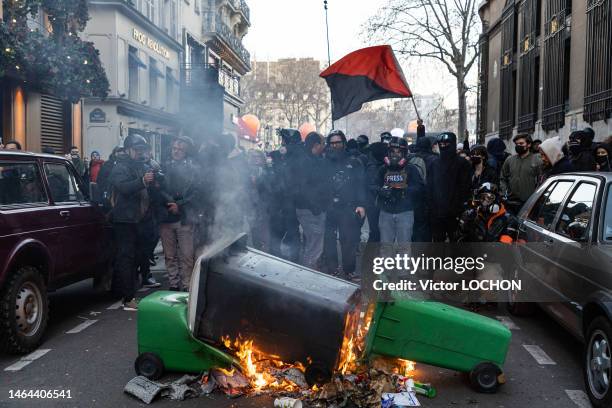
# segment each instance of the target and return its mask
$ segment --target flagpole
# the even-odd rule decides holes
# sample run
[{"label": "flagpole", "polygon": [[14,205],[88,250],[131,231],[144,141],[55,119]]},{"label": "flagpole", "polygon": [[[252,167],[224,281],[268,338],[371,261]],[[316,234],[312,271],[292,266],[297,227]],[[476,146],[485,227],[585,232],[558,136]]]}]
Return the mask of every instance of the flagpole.
[{"label": "flagpole", "polygon": [[421,120],[421,118],[418,111],[413,95],[410,96],[410,97],[413,103],[413,104],[417,117],[418,120]]},{"label": "flagpole", "polygon": [[[326,25],[326,36],[327,42],[328,64],[328,68],[331,64],[331,58],[330,47],[329,34],[328,13],[328,0],[324,0],[325,19]],[[334,130],[333,109],[333,100],[330,99],[331,114],[331,130]],[[331,91],[330,93],[330,97],[331,99]]]}]

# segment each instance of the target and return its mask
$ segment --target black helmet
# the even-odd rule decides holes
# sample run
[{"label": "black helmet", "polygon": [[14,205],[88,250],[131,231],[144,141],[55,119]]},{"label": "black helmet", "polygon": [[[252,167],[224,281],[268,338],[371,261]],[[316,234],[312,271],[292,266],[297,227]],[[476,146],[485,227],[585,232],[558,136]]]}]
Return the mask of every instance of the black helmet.
[{"label": "black helmet", "polygon": [[387,143],[391,140],[392,136],[390,132],[386,131],[380,134],[381,143],[382,142]]},{"label": "black helmet", "polygon": [[362,148],[368,145],[369,143],[369,138],[365,135],[359,135],[356,140],[360,148]]},{"label": "black helmet", "polygon": [[406,140],[402,138],[398,137],[392,137],[390,140],[388,147],[391,148],[398,148],[400,149],[406,154],[408,150],[408,144]]},{"label": "black helmet", "polygon": [[124,147],[125,149],[134,148],[150,148],[150,146],[146,139],[142,136],[138,134],[130,134],[125,138],[124,143]]},{"label": "black helmet", "polygon": [[288,145],[293,145],[302,143],[301,136],[299,130],[290,128],[282,128],[277,130],[278,135],[281,137],[283,144]]}]

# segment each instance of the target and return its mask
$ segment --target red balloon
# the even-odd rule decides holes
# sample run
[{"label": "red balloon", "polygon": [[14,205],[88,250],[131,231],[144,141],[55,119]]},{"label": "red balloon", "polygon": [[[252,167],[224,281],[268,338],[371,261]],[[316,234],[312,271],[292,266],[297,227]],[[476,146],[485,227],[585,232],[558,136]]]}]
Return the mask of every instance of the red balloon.
[{"label": "red balloon", "polygon": [[317,131],[314,125],[310,123],[306,122],[301,125],[298,130],[299,130],[301,137],[302,141],[304,141],[309,133]]},{"label": "red balloon", "polygon": [[255,138],[259,129],[260,125],[260,121],[256,116],[251,114],[247,114],[238,119],[238,125],[240,129],[243,134],[248,136],[251,138]]}]

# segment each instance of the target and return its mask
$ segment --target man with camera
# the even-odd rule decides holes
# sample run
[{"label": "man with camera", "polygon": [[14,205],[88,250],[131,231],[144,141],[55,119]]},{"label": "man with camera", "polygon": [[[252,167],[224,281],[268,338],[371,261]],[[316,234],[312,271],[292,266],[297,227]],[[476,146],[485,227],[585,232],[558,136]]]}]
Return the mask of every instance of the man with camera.
[{"label": "man with camera", "polygon": [[126,137],[124,144],[126,155],[118,159],[110,175],[111,197],[112,208],[111,213],[116,247],[114,289],[123,298],[123,309],[130,311],[138,310],[135,299],[136,285],[136,274],[140,259],[144,251],[144,245],[139,233],[139,225],[152,217],[151,194],[155,181],[155,172],[151,169],[147,169],[146,164],[147,157],[150,147],[145,138],[137,134],[131,134]]},{"label": "man with camera", "polygon": [[198,178],[201,172],[198,166],[192,159],[195,149],[193,141],[188,136],[182,136],[173,141],[171,153],[172,160],[167,163],[164,169],[164,179],[162,185],[162,204],[159,215],[161,239],[170,283],[170,290],[178,291],[183,290],[188,291],[194,263],[195,250],[194,245],[194,232],[199,220],[199,208],[198,204],[200,191]]}]

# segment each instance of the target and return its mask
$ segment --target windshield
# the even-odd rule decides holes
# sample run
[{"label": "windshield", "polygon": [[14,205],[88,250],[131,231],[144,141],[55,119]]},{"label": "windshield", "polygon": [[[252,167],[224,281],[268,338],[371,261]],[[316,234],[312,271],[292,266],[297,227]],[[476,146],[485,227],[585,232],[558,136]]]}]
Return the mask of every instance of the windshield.
[{"label": "windshield", "polygon": [[605,212],[604,224],[603,233],[604,231],[603,239],[608,242],[612,242],[612,183],[608,188],[607,196],[607,200]]}]

